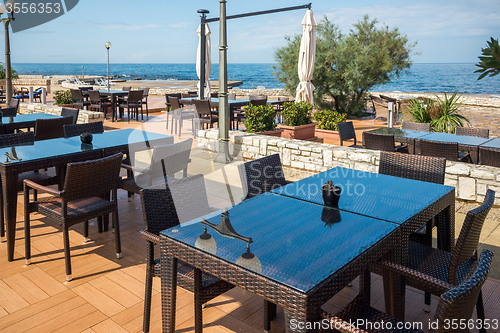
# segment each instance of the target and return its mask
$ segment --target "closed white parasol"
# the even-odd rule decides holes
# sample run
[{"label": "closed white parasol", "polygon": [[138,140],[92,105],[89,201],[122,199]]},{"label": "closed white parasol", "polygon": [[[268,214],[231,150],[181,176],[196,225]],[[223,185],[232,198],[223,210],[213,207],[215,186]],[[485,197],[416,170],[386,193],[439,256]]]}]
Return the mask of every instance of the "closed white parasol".
[{"label": "closed white parasol", "polygon": [[[208,25],[209,24],[205,24],[205,34],[206,38],[205,55],[205,81],[206,83],[204,96],[210,98],[210,94],[211,90],[209,79],[211,72],[211,56],[210,58],[211,51],[211,47],[210,36],[211,32]],[[196,67],[197,76],[201,79],[200,77],[201,73],[201,65],[200,61],[201,49],[201,23],[198,29],[197,33],[199,37],[199,42],[197,50]],[[198,91],[200,97],[200,84],[198,81]]]},{"label": "closed white parasol", "polygon": [[303,32],[300,49],[298,65],[298,73],[300,82],[296,90],[296,95],[295,102],[306,101],[312,104],[314,103],[313,94],[314,87],[311,82],[313,75],[316,47],[316,37],[315,32],[317,25],[312,10],[307,10],[302,23],[303,27]]}]

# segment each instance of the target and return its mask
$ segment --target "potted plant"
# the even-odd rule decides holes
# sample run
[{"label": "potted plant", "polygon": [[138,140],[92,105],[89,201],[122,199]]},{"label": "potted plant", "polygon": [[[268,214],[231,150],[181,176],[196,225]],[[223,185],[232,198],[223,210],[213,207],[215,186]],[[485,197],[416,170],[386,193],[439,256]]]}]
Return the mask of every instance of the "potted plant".
[{"label": "potted plant", "polygon": [[312,123],[312,111],[314,106],[304,101],[298,103],[290,102],[284,104],[284,109],[282,112],[284,119],[284,125],[278,125],[278,128],[284,129],[281,137],[305,140],[311,140],[315,138],[314,136],[316,124]]},{"label": "potted plant", "polygon": [[67,107],[72,107],[75,100],[73,100],[70,90],[58,90],[54,92],[53,97],[54,95],[55,104],[60,106]]},{"label": "potted plant", "polygon": [[255,133],[274,136],[280,137],[283,130],[276,130],[275,115],[275,111],[273,105],[246,105],[245,108],[245,122],[246,132]]},{"label": "potted plant", "polygon": [[317,112],[313,114],[314,119],[317,123],[317,126],[315,130],[315,136],[319,138],[331,140],[337,140],[339,139],[337,123],[346,122],[346,114],[342,114],[336,111],[332,110],[322,110]]}]

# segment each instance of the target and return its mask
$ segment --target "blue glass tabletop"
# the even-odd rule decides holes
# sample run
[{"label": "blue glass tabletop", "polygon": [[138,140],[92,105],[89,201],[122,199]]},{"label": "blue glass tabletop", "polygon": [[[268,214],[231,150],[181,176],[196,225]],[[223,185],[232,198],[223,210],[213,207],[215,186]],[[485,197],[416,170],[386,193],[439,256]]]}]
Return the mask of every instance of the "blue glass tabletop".
[{"label": "blue glass tabletop", "polygon": [[448,133],[432,132],[425,135],[419,138],[433,141],[446,142],[456,143],[464,145],[471,145],[473,146],[480,145],[490,140],[491,139],[472,136],[459,135]]},{"label": "blue glass tabletop", "polygon": [[54,115],[50,114],[40,113],[33,113],[31,114],[19,114],[14,117],[2,117],[2,122],[5,123],[16,123],[29,122],[33,122],[37,120],[38,119],[49,119],[60,118],[61,116]]},{"label": "blue glass tabletop", "polygon": [[[210,226],[200,222],[201,218],[163,231],[162,234],[185,244],[216,256],[224,260],[241,266],[278,282],[307,293],[317,285],[351,262],[368,249],[398,228],[397,224],[351,213],[271,193],[266,193],[235,205],[228,210],[229,222],[235,233],[220,233]],[[229,230],[227,222],[221,222],[220,211],[207,217],[207,221],[213,225],[223,224],[226,228],[220,230]],[[212,239],[201,237],[205,229]]]},{"label": "blue glass tabletop", "polygon": [[[121,129],[123,130],[109,131],[99,134],[93,134],[92,144],[94,148],[109,148],[126,145],[144,144],[146,148],[151,148],[155,145],[175,143],[172,136],[139,130],[129,129]],[[80,142],[80,137],[74,137],[67,139],[76,142]],[[148,144],[152,141],[152,145]]]},{"label": "blue glass tabletop", "polygon": [[480,146],[485,147],[491,148],[495,148],[499,149],[500,147],[500,138],[493,138],[486,142],[480,145]]},{"label": "blue glass tabletop", "polygon": [[102,89],[104,90],[99,90],[99,93],[106,94],[128,94],[128,91],[118,90],[109,90],[109,91],[106,89]]},{"label": "blue glass tabletop", "polygon": [[399,128],[395,128],[381,127],[383,128],[379,128],[372,130],[368,131],[372,133],[383,134],[393,134],[395,138],[401,138],[399,137],[410,138],[419,138],[429,133],[427,132],[418,131],[410,130],[404,130]]},{"label": "blue glass tabletop", "polygon": [[337,186],[341,188],[342,192],[338,203],[339,209],[400,224],[406,221],[448,193],[454,191],[454,187],[420,181],[338,167],[326,171],[276,189],[271,192],[319,204],[324,204],[321,188],[324,183],[330,180]]}]

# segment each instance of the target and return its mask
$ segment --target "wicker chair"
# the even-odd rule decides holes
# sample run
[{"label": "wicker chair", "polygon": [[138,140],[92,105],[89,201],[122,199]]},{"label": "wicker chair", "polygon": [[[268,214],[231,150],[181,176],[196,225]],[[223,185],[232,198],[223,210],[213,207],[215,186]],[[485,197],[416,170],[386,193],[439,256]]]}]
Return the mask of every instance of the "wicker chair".
[{"label": "wicker chair", "polygon": [[16,108],[16,113],[17,113],[19,106],[19,100],[14,98],[12,99],[11,100],[9,106],[9,107],[13,107]]},{"label": "wicker chair", "polygon": [[36,119],[35,126],[35,141],[45,140],[64,137],[64,125],[73,124],[73,117],[61,117],[63,118],[43,119]]},{"label": "wicker chair", "polygon": [[[64,187],[61,192],[38,184],[29,180],[24,180],[24,207],[26,264],[30,263],[31,257],[30,234],[30,213],[37,212],[60,222],[63,229],[64,250],[66,267],[66,280],[70,281],[72,277],[69,236],[69,227],[84,222],[84,243],[88,238],[88,220],[93,218],[112,213],[115,237],[116,257],[121,258],[120,232],[118,214],[117,195],[120,167],[123,156],[122,152],[108,157],[77,163],[71,163],[67,165]],[[52,196],[29,202],[29,188],[52,195]],[[105,199],[111,190],[112,195],[110,200]]]},{"label": "wicker chair", "polygon": [[160,183],[164,183],[173,179],[175,174],[182,171],[182,178],[187,177],[187,168],[190,161],[190,155],[193,139],[189,139],[182,142],[163,145],[158,145],[154,147],[149,167],[148,169],[143,169],[130,165],[122,164],[122,168],[128,170],[128,176],[120,181],[120,188],[129,192],[129,198],[134,194],[139,194],[142,189]]},{"label": "wicker chair", "polygon": [[90,102],[85,100],[85,99],[82,94],[82,91],[78,89],[71,89],[70,92],[71,90],[72,99],[77,101],[75,102],[73,102],[73,108],[77,108],[82,109],[87,106],[90,106]]},{"label": "wicker chair", "polygon": [[357,145],[356,134],[353,125],[352,121],[340,123],[337,124],[340,142],[340,145],[343,146],[343,142],[352,139],[354,140],[354,144],[349,147],[362,147]]},{"label": "wicker chair", "polygon": [[98,134],[104,132],[103,121],[88,123],[80,124],[72,124],[64,125],[64,137],[67,138],[82,135],[80,134],[87,133]]},{"label": "wicker chair", "polygon": [[211,110],[210,101],[208,100],[193,100],[196,112],[197,113],[200,124],[205,124],[207,128],[209,128],[207,127],[213,128],[213,124],[218,123],[218,115],[214,114]]},{"label": "wicker chair", "polygon": [[[465,281],[468,275],[473,271],[473,267],[477,264],[477,250],[482,227],[486,217],[494,202],[495,196],[495,192],[488,188],[484,201],[482,205],[468,212],[453,251],[451,253],[413,242],[409,242],[407,266],[404,266],[385,260],[380,261],[377,268],[399,274],[406,278],[406,283],[413,287],[438,296],[446,292],[452,288],[449,286],[457,286]],[[480,292],[477,304],[477,315],[479,319],[485,319],[482,295]],[[430,305],[430,297],[426,299],[426,305],[425,310],[429,313]]]},{"label": "wicker chair", "polygon": [[149,92],[150,88],[149,87],[145,87],[143,88],[139,88],[143,90],[143,95],[142,104],[145,105],[146,109],[147,118],[148,120],[148,113],[149,115],[148,106],[148,100]]},{"label": "wicker chair", "polygon": [[[160,231],[176,226],[182,222],[201,217],[213,211],[208,204],[203,175],[195,175],[178,181],[166,183],[143,189],[141,193],[141,198],[145,229],[140,233],[147,241],[147,256],[144,311],[143,324],[143,332],[149,332],[151,308],[152,280],[154,276],[160,276],[160,259],[154,259],[154,245],[160,243]],[[202,284],[198,294],[195,290],[194,276],[201,271],[181,261],[177,261],[177,285],[194,293],[195,319],[195,332],[202,332],[202,305],[210,300],[231,289],[234,286],[207,273],[201,273]]]},{"label": "wicker chair", "polygon": [[[469,332],[469,328],[451,330],[444,325],[456,320],[462,322],[462,320],[468,321],[472,317],[474,306],[480,297],[481,289],[487,278],[491,265],[493,253],[486,249],[482,251],[477,267],[471,277],[457,287],[444,283],[442,285],[450,289],[442,294],[433,321],[438,323],[437,329],[432,329],[431,332],[441,333],[448,332]],[[417,329],[397,329],[395,328],[404,323],[386,313],[377,310],[369,306],[363,296],[359,295],[356,299],[335,315],[322,311],[322,319],[326,319],[332,329],[324,329],[319,332],[355,332],[392,333],[396,332],[401,333],[406,332],[410,333],[425,332]],[[372,323],[386,323],[385,329],[376,329],[366,326],[357,328],[350,325],[350,323],[355,323],[359,320]]]},{"label": "wicker chair", "polygon": [[489,129],[476,128],[468,127],[456,127],[455,130],[455,134],[458,135],[472,136],[484,138],[489,138]]},{"label": "wicker chair", "polygon": [[383,119],[387,120],[388,110],[388,106],[386,102],[382,99],[379,97],[372,95],[370,95],[371,100],[373,104],[373,108],[376,114],[373,122],[374,124],[377,119]]},{"label": "wicker chair", "polygon": [[108,110],[112,110],[112,102],[108,99],[100,95],[99,91],[89,91],[90,105],[90,109],[92,110],[96,110],[104,113],[104,118],[106,118]]},{"label": "wicker chair", "polygon": [[[61,116],[64,117],[72,117],[72,124],[76,124],[78,119],[79,111],[78,109],[73,108],[69,108],[63,107],[61,112]],[[88,93],[93,92],[95,91],[91,91]]]},{"label": "wicker chair", "polygon": [[487,165],[496,167],[500,167],[500,149],[492,148],[490,148],[479,146],[479,163],[483,165]]},{"label": "wicker chair", "polygon": [[426,132],[430,132],[431,129],[430,124],[431,123],[421,123],[411,122],[405,121],[404,123],[403,121],[402,129],[405,130],[410,130]]},{"label": "wicker chair", "polygon": [[177,93],[173,94],[173,93],[171,94],[165,94],[166,102],[165,104],[167,109],[165,110],[167,111],[166,116],[167,117],[166,122],[166,129],[168,129],[168,123],[170,112],[169,107],[170,109],[171,105],[169,98],[172,97],[174,97],[178,99],[179,101],[182,97],[182,95],[181,93]]},{"label": "wicker chair", "polygon": [[135,91],[130,90],[128,93],[127,100],[118,105],[121,108],[125,108],[127,109],[128,117],[128,122],[130,122],[131,117],[136,119],[138,120],[139,109],[140,107],[141,113],[141,121],[143,121],[143,109],[142,105],[143,91],[141,90],[133,90]]},{"label": "wicker chair", "polygon": [[420,148],[420,154],[426,156],[443,157],[450,161],[460,161],[465,162],[470,161],[470,153],[459,153],[458,147],[458,143],[443,142],[421,139],[417,139],[418,144]]},{"label": "wicker chair", "polygon": [[244,196],[243,200],[245,200],[269,191],[275,188],[283,186],[292,183],[285,179],[279,154],[274,154],[269,156],[268,156],[251,161],[238,165],[239,174],[242,185]]},{"label": "wicker chair", "polygon": [[17,107],[10,107],[6,108],[2,108],[1,110],[2,114],[2,117],[15,117],[17,114]]},{"label": "wicker chair", "polygon": [[[171,135],[175,129],[175,134],[177,134],[177,130],[179,130],[179,137],[181,136],[183,121],[187,119],[188,120],[190,119],[192,123],[192,131],[195,138],[197,133],[195,123],[195,112],[192,110],[185,107],[179,103],[179,99],[175,97],[169,97],[170,104],[172,109],[169,113],[172,117],[171,124]],[[177,129],[177,122],[179,125],[179,129]],[[167,129],[168,127],[168,117],[167,119]],[[173,125],[175,120],[175,126]]]},{"label": "wicker chair", "polygon": [[[0,135],[0,148],[12,148],[11,154],[14,158],[15,154],[15,147],[20,146],[33,145],[35,141],[34,134],[33,132],[20,132],[20,133]],[[55,176],[46,175],[36,171],[28,171],[30,172],[25,172],[18,175],[18,186],[17,191],[23,191],[23,183],[24,179],[28,179],[44,185],[50,185],[59,183],[60,180],[59,173]],[[4,210],[3,191],[0,191],[0,236],[3,241],[5,236],[4,217]],[[36,190],[35,195],[36,197]]]},{"label": "wicker chair", "polygon": [[366,149],[377,150],[391,152],[399,151],[407,147],[401,146],[396,147],[395,145],[394,134],[384,134],[368,132],[363,132],[363,148]]}]

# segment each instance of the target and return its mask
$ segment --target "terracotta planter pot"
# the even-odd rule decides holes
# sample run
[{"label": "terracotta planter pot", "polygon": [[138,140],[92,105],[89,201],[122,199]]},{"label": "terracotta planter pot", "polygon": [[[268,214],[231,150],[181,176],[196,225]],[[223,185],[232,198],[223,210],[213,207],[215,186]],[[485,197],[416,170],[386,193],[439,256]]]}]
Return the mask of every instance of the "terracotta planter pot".
[{"label": "terracotta planter pot", "polygon": [[255,134],[271,136],[277,137],[281,137],[282,136],[283,130],[282,129],[278,129],[276,130],[268,131],[255,133]]},{"label": "terracotta planter pot", "polygon": [[338,131],[336,131],[321,129],[316,128],[315,132],[315,136],[322,139],[331,140],[339,140],[339,135]]},{"label": "terracotta planter pot", "polygon": [[59,104],[55,106],[64,107],[72,108],[73,106],[73,104]]},{"label": "terracotta planter pot", "polygon": [[283,132],[281,137],[285,138],[289,138],[303,140],[313,139],[315,136],[315,130],[316,124],[312,123],[314,124],[309,124],[298,126],[294,126],[278,125],[278,129],[283,129]]}]

